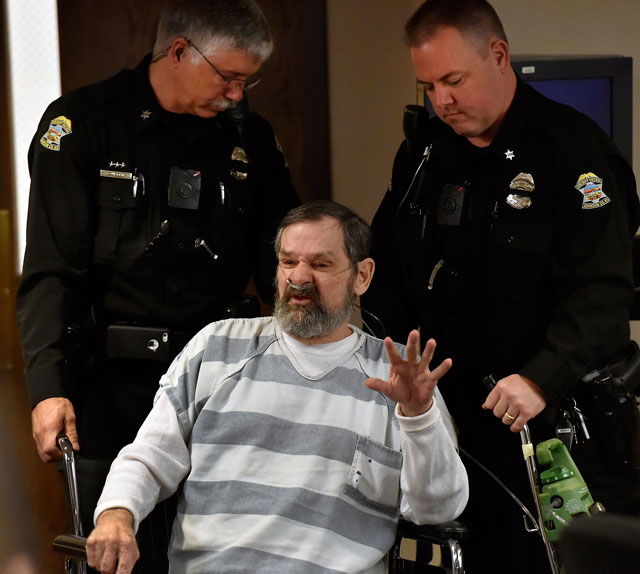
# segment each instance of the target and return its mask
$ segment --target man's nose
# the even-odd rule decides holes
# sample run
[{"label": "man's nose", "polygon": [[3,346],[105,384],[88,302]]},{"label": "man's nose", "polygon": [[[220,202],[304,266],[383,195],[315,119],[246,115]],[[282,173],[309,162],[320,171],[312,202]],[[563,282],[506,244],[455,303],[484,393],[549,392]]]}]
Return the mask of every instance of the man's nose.
[{"label": "man's nose", "polygon": [[453,103],[453,98],[451,94],[450,90],[442,87],[434,87],[430,98],[431,102],[434,107],[445,107]]},{"label": "man's nose", "polygon": [[299,263],[286,274],[288,284],[292,284],[298,287],[305,287],[313,285],[313,277],[310,266],[304,263]]},{"label": "man's nose", "polygon": [[232,82],[226,86],[224,94],[226,98],[230,100],[235,102],[239,102],[243,99],[244,95],[244,88],[237,84]]}]

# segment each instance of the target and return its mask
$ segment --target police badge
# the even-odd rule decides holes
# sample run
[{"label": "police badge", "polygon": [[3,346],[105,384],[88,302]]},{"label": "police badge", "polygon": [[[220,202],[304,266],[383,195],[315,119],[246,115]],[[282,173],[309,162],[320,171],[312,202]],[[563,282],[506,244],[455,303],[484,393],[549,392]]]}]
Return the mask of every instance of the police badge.
[{"label": "police badge", "polygon": [[235,161],[239,161],[246,164],[249,164],[245,150],[242,147],[236,146],[232,152],[231,160]]},{"label": "police badge", "polygon": [[607,204],[612,200],[603,192],[603,180],[590,171],[588,173],[580,175],[575,187],[583,196],[582,209],[592,209],[601,207]]},{"label": "police badge", "polygon": [[515,209],[524,209],[530,207],[532,203],[530,197],[531,193],[535,190],[535,186],[533,178],[531,174],[521,172],[510,183],[510,189],[519,192],[517,193],[511,194],[507,197],[506,201],[508,205]]},{"label": "police badge", "polygon": [[248,176],[247,168],[243,165],[237,165],[240,164],[246,164],[247,167],[249,163],[245,150],[241,147],[237,146],[232,150],[231,160],[236,163],[236,168],[233,168],[229,171],[233,178],[240,181],[245,180]]}]

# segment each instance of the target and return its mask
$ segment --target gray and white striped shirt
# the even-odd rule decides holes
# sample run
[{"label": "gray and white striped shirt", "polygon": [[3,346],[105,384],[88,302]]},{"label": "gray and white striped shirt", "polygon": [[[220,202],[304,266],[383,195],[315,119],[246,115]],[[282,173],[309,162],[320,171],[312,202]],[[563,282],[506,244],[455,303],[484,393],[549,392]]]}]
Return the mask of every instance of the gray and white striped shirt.
[{"label": "gray and white striped shirt", "polygon": [[113,466],[95,514],[116,506],[130,509],[137,524],[158,502],[182,485],[170,550],[170,572],[187,574],[234,573],[282,573],[311,574],[385,572],[384,558],[393,542],[399,512],[417,523],[439,523],[459,516],[467,500],[467,475],[457,454],[448,412],[439,393],[431,410],[416,418],[399,417],[391,400],[363,385],[368,377],[388,378],[389,364],[382,342],[355,329],[356,340],[319,371],[307,368],[285,342],[273,318],[227,320],[214,323],[202,330],[185,348],[162,379],[154,408],[133,444],[124,448]]}]

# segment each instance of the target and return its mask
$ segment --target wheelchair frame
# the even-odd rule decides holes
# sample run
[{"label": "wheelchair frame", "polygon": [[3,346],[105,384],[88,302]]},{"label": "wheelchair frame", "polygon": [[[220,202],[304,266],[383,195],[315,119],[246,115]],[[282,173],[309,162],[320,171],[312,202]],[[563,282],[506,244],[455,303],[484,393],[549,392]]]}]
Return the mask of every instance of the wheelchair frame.
[{"label": "wheelchair frame", "polygon": [[[455,521],[433,526],[420,526],[401,519],[399,522],[396,540],[388,555],[389,567],[388,574],[407,574],[415,572],[411,562],[400,557],[400,547],[403,539],[413,539],[419,542],[438,545],[447,550],[450,556],[449,560],[451,567],[448,571],[452,574],[464,574],[462,553],[460,542],[467,534],[467,528],[460,523]],[[57,438],[57,443],[63,455],[63,471],[66,490],[73,518],[74,534],[63,534],[56,536],[53,542],[54,551],[64,554],[67,558],[65,562],[65,574],[87,574],[86,538],[84,535],[80,518],[80,511],[75,462],[75,455],[68,437],[60,434]]]}]

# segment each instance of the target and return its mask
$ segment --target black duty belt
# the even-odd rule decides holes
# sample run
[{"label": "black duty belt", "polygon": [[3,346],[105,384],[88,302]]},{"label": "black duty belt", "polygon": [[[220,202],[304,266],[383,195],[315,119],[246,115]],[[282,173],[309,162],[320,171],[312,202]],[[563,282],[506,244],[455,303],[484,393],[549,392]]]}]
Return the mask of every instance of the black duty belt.
[{"label": "black duty belt", "polygon": [[[116,358],[141,359],[163,361],[169,361],[173,359],[199,330],[173,330],[167,327],[153,327],[120,323],[110,325],[106,327],[105,357],[109,359]],[[256,317],[260,315],[260,304],[256,296],[246,294],[237,300],[221,308],[214,320],[233,318],[241,318]]]},{"label": "black duty belt", "polygon": [[118,358],[141,359],[163,361],[171,360],[186,344],[195,333],[189,333],[181,331],[174,331],[170,328],[139,326],[120,324],[107,326],[106,333],[105,356],[109,358]]}]

